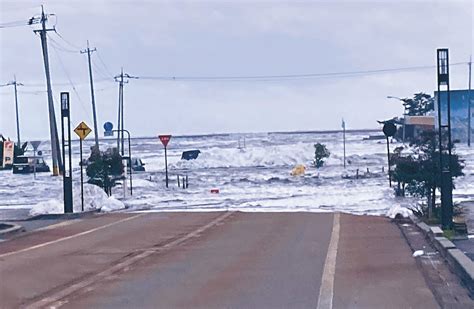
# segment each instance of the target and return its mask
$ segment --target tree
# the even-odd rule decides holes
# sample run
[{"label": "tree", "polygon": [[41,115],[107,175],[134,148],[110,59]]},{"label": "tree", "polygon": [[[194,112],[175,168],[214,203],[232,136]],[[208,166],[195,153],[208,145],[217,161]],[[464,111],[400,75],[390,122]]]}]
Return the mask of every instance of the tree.
[{"label": "tree", "polygon": [[[398,194],[403,196],[407,193],[412,196],[425,197],[428,199],[428,214],[429,218],[435,209],[436,189],[441,187],[440,167],[439,152],[436,148],[437,142],[437,135],[435,131],[424,132],[419,139],[415,140],[412,145],[414,152],[408,155],[404,155],[398,147],[393,157],[392,161],[396,167],[392,175],[393,179],[398,182]],[[463,175],[462,171],[464,167],[463,162],[453,150],[450,160],[451,164],[452,177],[458,177]],[[443,154],[446,161],[448,154]]]},{"label": "tree", "polygon": [[405,110],[406,115],[413,116],[422,116],[433,110],[434,110],[434,98],[427,94],[421,92],[414,94],[414,98],[408,98],[400,99],[403,103]]},{"label": "tree", "polygon": [[90,164],[87,166],[86,173],[89,178],[88,183],[94,184],[99,186],[103,188],[105,192],[109,195],[111,194],[111,188],[115,185],[117,180],[121,178],[124,170],[124,166],[122,162],[122,158],[118,152],[119,151],[107,151],[103,153],[93,146],[91,149],[92,150],[91,155],[89,159]]},{"label": "tree", "polygon": [[314,145],[315,149],[315,155],[314,164],[316,168],[318,168],[322,167],[324,163],[324,159],[329,157],[330,156],[330,152],[326,147],[324,144],[318,143]]}]

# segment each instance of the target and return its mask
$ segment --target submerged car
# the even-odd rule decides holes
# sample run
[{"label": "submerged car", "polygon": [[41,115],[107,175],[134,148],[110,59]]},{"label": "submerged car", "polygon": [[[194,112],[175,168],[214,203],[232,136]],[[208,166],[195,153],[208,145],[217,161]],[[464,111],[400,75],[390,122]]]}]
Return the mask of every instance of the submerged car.
[{"label": "submerged car", "polygon": [[136,172],[141,171],[145,171],[145,165],[140,158],[132,158],[131,160],[131,164],[132,170]]},{"label": "submerged car", "polygon": [[199,150],[188,150],[190,151],[185,151],[182,153],[181,160],[193,160],[197,159],[199,155],[202,152]]},{"label": "submerged car", "polygon": [[[25,174],[34,173],[36,168],[36,173],[43,172],[50,172],[50,168],[49,167],[41,156],[32,157],[24,156],[20,156],[16,158],[15,157],[15,161],[13,165],[13,173],[16,174]],[[35,160],[36,162],[36,167],[35,164]]]}]

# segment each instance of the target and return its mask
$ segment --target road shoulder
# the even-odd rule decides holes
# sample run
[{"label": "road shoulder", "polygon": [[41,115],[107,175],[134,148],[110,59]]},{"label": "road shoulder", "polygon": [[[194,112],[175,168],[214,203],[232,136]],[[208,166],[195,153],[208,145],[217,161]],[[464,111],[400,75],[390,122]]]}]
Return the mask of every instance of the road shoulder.
[{"label": "road shoulder", "polygon": [[336,265],[334,308],[435,308],[439,306],[433,294],[426,283],[409,248],[396,225],[391,223],[389,219],[380,217],[365,216],[341,215],[341,227],[338,253]]}]

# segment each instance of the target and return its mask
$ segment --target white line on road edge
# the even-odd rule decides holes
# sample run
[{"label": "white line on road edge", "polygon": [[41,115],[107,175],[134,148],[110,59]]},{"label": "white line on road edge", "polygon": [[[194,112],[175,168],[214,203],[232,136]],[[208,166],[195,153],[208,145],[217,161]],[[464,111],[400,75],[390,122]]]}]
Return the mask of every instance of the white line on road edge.
[{"label": "white line on road edge", "polygon": [[74,220],[69,220],[46,226],[32,231],[32,233],[42,231],[54,229],[61,227],[67,226],[82,221],[82,219],[72,219]]},{"label": "white line on road edge", "polygon": [[134,216],[125,218],[99,227],[76,234],[51,241],[43,243],[16,251],[10,252],[3,254],[0,255],[0,258],[8,257],[9,256],[20,253],[26,252],[43,247],[60,242],[71,239],[89,234],[109,227],[127,221],[128,221],[142,216],[146,214],[139,214]]},{"label": "white line on road edge", "polygon": [[131,257],[103,271],[84,280],[63,289],[54,294],[26,306],[28,308],[58,308],[64,305],[68,302],[65,298],[74,293],[106,278],[122,270],[127,268],[141,260],[155,253],[164,251],[182,243],[196,236],[210,228],[218,224],[234,213],[235,212],[227,212],[213,220],[209,223],[171,242],[166,244],[161,247],[148,249],[137,255]]},{"label": "white line on road edge", "polygon": [[333,225],[330,242],[324,266],[319,295],[317,309],[332,309],[333,305],[334,283],[336,263],[337,252],[339,239],[340,223],[340,214],[335,212],[333,221]]}]

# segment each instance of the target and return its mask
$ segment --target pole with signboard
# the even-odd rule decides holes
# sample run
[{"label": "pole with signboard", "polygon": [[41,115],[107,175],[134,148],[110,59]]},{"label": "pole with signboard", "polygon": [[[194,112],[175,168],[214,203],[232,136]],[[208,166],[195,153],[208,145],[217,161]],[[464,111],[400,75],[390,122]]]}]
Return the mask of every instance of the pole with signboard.
[{"label": "pole with signboard", "polygon": [[[131,138],[130,133],[128,130],[124,129],[122,130],[127,133],[128,139],[128,157],[126,157],[128,163],[129,177],[130,175],[129,181],[130,179],[130,195],[133,195],[132,170],[133,172],[131,157],[132,159],[131,150]],[[113,125],[111,122],[107,122],[103,124],[104,131],[104,136],[113,136],[113,133],[116,132],[120,134],[121,130],[115,130],[113,129]]]},{"label": "pole with signboard", "polygon": [[[438,114],[438,122],[439,164],[440,168],[439,172],[441,187],[441,224],[443,229],[451,229],[453,226],[453,205],[452,192],[453,188],[452,173],[452,148],[451,125],[451,103],[450,94],[449,71],[449,50],[445,48],[437,49],[437,70],[438,94],[437,98]],[[445,88],[446,95],[443,99],[447,103],[442,105],[441,88]]]},{"label": "pole with signboard", "polygon": [[159,139],[160,139],[164,147],[165,155],[165,166],[166,188],[168,188],[168,182],[169,184],[168,177],[168,173],[167,156],[167,146],[171,138],[171,135],[159,135]]},{"label": "pole with signboard", "polygon": [[83,148],[82,143],[83,145],[83,140],[89,135],[92,130],[89,128],[85,122],[81,122],[74,130],[74,132],[78,135],[80,144],[80,177],[81,197],[81,210],[84,211],[84,206],[83,187]]},{"label": "pole with signboard", "polygon": [[[60,92],[61,110],[61,117],[62,139],[62,146],[63,150],[62,155],[62,162],[64,163],[63,178],[64,207],[64,213],[73,213],[73,204],[72,181],[72,165],[71,142],[70,117],[70,113],[69,92]],[[66,157],[66,151],[69,154]],[[66,134],[67,129],[67,136]]]},{"label": "pole with signboard", "polygon": [[3,144],[3,168],[8,168],[12,166],[14,162],[14,142],[12,141],[4,141]]}]

